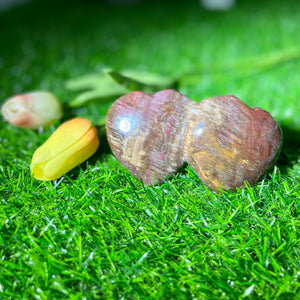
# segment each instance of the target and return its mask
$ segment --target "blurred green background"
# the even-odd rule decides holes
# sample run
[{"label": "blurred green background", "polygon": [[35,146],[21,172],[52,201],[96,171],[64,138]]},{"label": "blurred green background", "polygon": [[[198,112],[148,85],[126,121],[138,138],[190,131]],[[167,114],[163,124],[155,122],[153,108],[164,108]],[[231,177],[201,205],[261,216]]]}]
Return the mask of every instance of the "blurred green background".
[{"label": "blurred green background", "polygon": [[[200,75],[196,79],[181,86],[180,90],[192,99],[199,100],[212,96],[227,94],[233,94],[252,106],[259,106],[270,111],[277,120],[300,126],[299,113],[299,60],[277,65],[265,71],[263,67],[256,68],[257,72],[266,71],[262,74],[248,73],[247,59],[262,59],[269,54],[281,52],[284,58],[286,51],[299,46],[299,8],[298,1],[291,0],[285,1],[238,1],[231,11],[205,11],[197,1],[141,1],[135,5],[113,5],[106,1],[95,0],[79,1],[49,1],[45,0],[32,2],[0,14],[1,45],[0,50],[1,85],[0,94],[1,101],[13,94],[35,89],[44,89],[51,90],[64,102],[69,101],[72,96],[64,87],[64,82],[68,79],[91,73],[99,73],[105,66],[119,71],[123,69],[133,69],[176,77],[193,71]],[[221,70],[229,68],[239,74],[234,74]],[[215,76],[215,69],[220,70]]]}]

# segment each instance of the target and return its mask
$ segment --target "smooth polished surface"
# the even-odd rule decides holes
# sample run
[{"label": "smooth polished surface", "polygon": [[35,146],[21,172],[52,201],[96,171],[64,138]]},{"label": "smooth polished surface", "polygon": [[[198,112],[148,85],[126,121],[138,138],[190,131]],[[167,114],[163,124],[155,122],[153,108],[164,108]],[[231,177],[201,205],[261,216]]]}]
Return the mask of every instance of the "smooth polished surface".
[{"label": "smooth polished surface", "polygon": [[173,174],[183,163],[184,141],[184,127],[185,107],[190,100],[175,91],[167,90],[155,94],[155,98],[151,95],[140,92],[133,92],[122,97],[113,104],[108,113],[106,121],[106,127],[108,140],[114,154],[121,163],[127,167],[134,176],[142,179],[145,184],[153,184],[154,178],[156,183],[161,183],[167,175]]},{"label": "smooth polished surface", "polygon": [[[204,183],[209,187],[216,190],[220,188],[227,190],[229,189],[243,186],[245,180],[252,184],[257,182],[272,164],[280,150],[282,140],[280,128],[276,122],[269,113],[258,108],[250,108],[237,98],[233,96],[221,96],[203,100],[200,103],[190,102],[188,109],[188,120],[186,128],[185,141],[185,159],[193,168]],[[199,127],[199,119],[203,124],[204,129],[194,129]]]},{"label": "smooth polished surface", "polygon": [[138,91],[130,93],[116,100],[107,114],[106,125],[107,136],[111,149],[118,160],[129,169],[134,176],[143,180],[144,184],[162,183],[167,177],[175,172],[186,162],[190,164],[204,183],[210,188],[216,190],[221,188],[225,190],[244,186],[245,180],[252,184],[258,181],[272,164],[280,150],[282,139],[279,126],[269,113],[258,108],[252,109],[234,96],[225,96],[209,98],[197,103],[174,90],[165,90],[152,94],[148,94]]}]

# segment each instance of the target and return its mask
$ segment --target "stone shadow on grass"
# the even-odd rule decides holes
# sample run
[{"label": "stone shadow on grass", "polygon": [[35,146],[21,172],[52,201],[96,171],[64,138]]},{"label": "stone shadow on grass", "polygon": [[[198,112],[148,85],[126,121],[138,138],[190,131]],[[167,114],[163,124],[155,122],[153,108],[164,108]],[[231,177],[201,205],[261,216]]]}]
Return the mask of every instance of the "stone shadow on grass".
[{"label": "stone shadow on grass", "polygon": [[283,174],[286,174],[290,168],[291,168],[298,162],[300,154],[300,129],[294,128],[291,127],[285,124],[283,124],[279,126],[281,126],[283,137],[283,141],[282,150],[277,162],[277,164],[280,170]]}]

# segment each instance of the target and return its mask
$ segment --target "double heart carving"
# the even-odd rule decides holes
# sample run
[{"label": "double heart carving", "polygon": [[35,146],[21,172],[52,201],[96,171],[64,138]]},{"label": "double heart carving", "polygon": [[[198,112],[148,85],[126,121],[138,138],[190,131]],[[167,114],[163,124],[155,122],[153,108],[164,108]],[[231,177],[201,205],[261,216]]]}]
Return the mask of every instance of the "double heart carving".
[{"label": "double heart carving", "polygon": [[106,133],[112,151],[118,160],[136,177],[140,179],[147,185],[155,183],[160,184],[170,175],[176,172],[185,162],[189,163],[206,186],[214,190],[222,189],[226,190],[244,186],[246,181],[250,184],[256,183],[272,165],[279,154],[282,142],[282,136],[281,131],[277,123],[269,113],[259,108],[250,108],[235,96],[223,96],[209,98],[196,103],[175,90],[168,89],[152,94],[137,91],[124,95],[115,101],[108,112],[106,120]]}]

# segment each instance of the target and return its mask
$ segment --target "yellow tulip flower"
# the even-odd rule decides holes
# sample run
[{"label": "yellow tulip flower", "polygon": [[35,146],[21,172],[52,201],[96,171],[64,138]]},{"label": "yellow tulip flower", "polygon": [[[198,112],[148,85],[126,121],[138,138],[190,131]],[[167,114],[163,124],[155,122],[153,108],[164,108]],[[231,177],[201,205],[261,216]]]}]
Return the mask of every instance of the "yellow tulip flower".
[{"label": "yellow tulip flower", "polygon": [[89,120],[81,118],[74,118],[62,124],[49,138],[44,144],[37,149],[33,155],[31,165],[30,167],[33,177],[39,180],[53,180],[59,178],[75,167],[82,163],[95,153],[99,145],[99,140],[96,129]]}]

